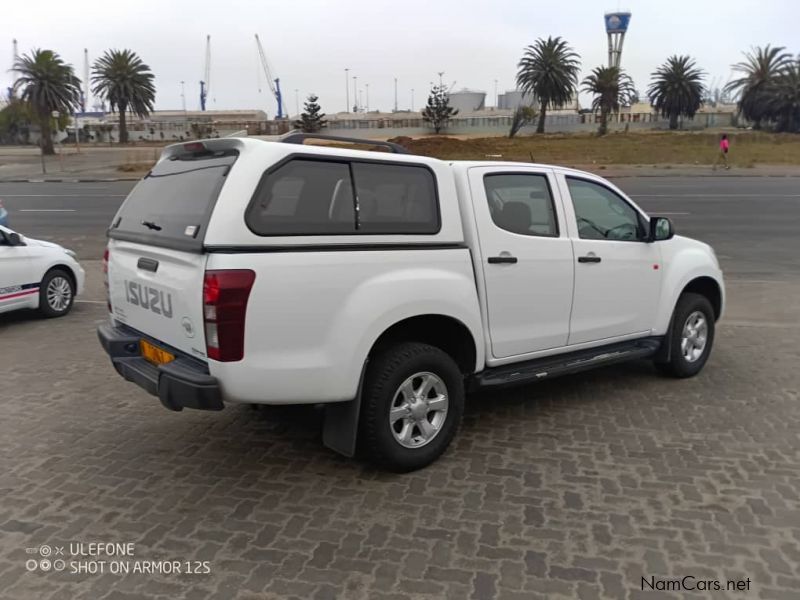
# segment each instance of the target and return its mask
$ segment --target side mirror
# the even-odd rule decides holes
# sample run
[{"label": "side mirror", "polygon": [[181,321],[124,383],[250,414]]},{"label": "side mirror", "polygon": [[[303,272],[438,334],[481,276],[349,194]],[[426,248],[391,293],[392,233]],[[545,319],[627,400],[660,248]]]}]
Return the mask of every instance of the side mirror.
[{"label": "side mirror", "polygon": [[8,242],[10,246],[19,246],[24,245],[19,234],[15,232],[13,232],[7,235]]},{"label": "side mirror", "polygon": [[671,239],[675,233],[673,225],[670,219],[665,217],[651,217],[649,225],[649,234],[648,241],[651,242],[661,241]]}]

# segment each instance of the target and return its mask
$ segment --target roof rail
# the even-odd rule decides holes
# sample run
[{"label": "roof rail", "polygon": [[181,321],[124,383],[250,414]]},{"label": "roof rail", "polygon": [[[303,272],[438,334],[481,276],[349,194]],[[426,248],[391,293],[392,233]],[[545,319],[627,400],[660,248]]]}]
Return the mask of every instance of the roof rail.
[{"label": "roof rail", "polygon": [[288,133],[280,138],[279,142],[297,144],[302,144],[308,139],[315,139],[358,144],[377,146],[388,148],[392,153],[399,154],[409,154],[408,150],[402,146],[393,142],[365,139],[345,137],[324,134],[302,133]]}]

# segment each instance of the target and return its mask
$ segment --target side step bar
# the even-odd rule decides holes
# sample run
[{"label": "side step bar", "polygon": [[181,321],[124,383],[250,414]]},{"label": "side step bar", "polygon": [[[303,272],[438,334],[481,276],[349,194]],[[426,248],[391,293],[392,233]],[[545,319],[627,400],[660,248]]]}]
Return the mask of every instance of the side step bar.
[{"label": "side step bar", "polygon": [[530,383],[548,378],[560,376],[621,362],[652,357],[657,353],[663,341],[663,337],[650,337],[543,358],[486,369],[474,375],[467,386],[470,391],[476,391]]}]

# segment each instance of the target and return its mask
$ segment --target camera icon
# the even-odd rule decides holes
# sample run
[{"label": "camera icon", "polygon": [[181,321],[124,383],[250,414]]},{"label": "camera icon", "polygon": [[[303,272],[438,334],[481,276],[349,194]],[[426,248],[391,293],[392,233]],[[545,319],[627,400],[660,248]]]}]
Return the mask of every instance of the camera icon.
[{"label": "camera icon", "polygon": [[46,572],[50,570],[52,565],[50,561],[46,559],[42,559],[39,563],[39,566],[41,570]]},{"label": "camera icon", "polygon": [[51,555],[52,551],[51,547],[48,545],[42,545],[39,550],[41,556],[46,557]]}]

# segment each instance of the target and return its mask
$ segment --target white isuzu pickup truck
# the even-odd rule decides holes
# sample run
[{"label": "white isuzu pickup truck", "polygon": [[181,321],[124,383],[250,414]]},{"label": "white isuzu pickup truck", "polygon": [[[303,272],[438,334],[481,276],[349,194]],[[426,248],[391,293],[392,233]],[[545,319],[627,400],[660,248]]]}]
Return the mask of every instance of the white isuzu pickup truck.
[{"label": "white isuzu pickup truck", "polygon": [[166,408],[219,410],[229,403],[282,404],[325,403],[324,444],[350,457],[359,452],[385,469],[406,471],[424,467],[443,453],[458,429],[467,391],[523,384],[629,359],[652,359],[659,371],[679,378],[696,375],[707,361],[724,304],[723,278],[716,256],[708,244],[675,235],[668,218],[649,217],[615,186],[592,174],[554,166],[504,162],[450,162],[407,154],[402,147],[383,141],[386,152],[306,145],[307,135],[291,134],[278,143],[246,138],[216,139],[168,146],[153,169],[133,189],[110,224],[105,262],[110,320],[98,328],[99,339],[119,374],[158,397]]}]

